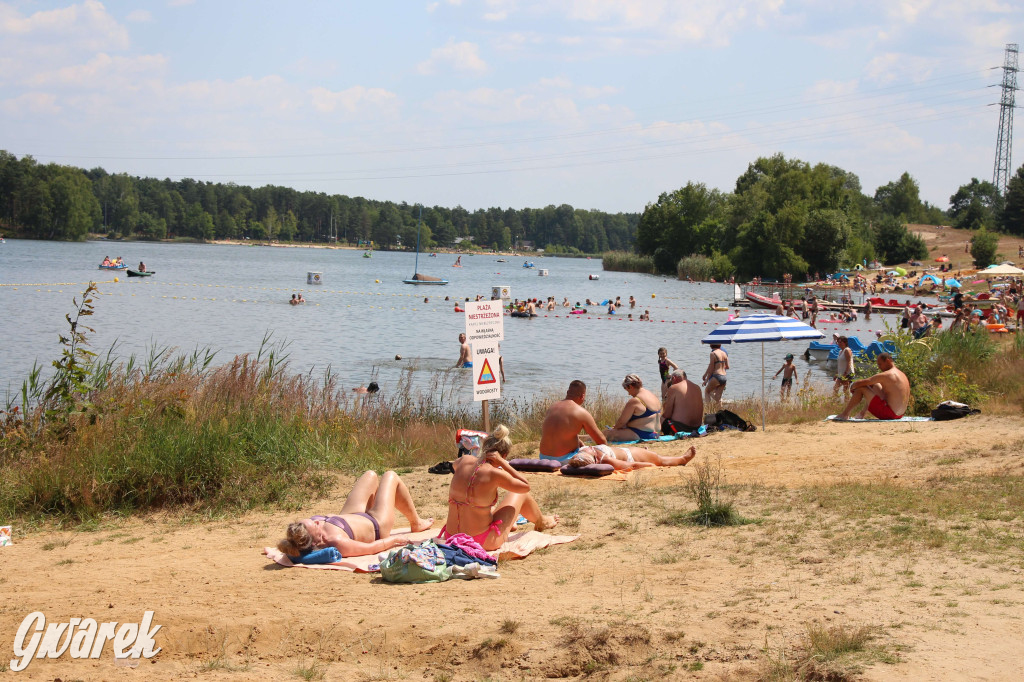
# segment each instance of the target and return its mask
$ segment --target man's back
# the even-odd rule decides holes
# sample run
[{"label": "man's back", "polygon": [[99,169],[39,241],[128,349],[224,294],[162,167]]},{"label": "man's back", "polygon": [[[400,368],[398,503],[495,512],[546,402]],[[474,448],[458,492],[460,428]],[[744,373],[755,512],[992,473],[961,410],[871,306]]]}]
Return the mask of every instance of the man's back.
[{"label": "man's back", "polygon": [[891,368],[876,375],[876,381],[881,385],[886,397],[886,402],[896,414],[903,414],[909,403],[910,391],[909,381],[905,374],[893,365]]},{"label": "man's back", "polygon": [[700,426],[703,421],[703,397],[700,387],[692,381],[685,379],[675,383],[669,387],[666,402],[669,406],[669,411],[665,412],[667,418],[690,426]]},{"label": "man's back", "polygon": [[588,420],[594,421],[587,411],[570,399],[565,399],[555,403],[549,408],[542,425],[542,435],[539,447],[540,453],[552,457],[559,457],[576,450],[579,446],[579,432],[585,427]]}]

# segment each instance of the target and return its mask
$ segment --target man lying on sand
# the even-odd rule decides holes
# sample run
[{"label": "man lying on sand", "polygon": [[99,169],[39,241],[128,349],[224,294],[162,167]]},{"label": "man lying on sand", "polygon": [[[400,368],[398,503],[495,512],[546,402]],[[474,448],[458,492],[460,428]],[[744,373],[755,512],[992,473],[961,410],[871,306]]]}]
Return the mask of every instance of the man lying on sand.
[{"label": "man lying on sand", "polygon": [[599,445],[607,445],[607,440],[591,414],[582,405],[586,396],[586,385],[581,380],[574,380],[570,384],[564,399],[553,404],[548,410],[542,425],[542,434],[539,446],[540,458],[567,462],[584,444],[580,439],[579,434],[582,428]]},{"label": "man lying on sand", "polygon": [[693,459],[696,453],[695,447],[691,446],[686,455],[672,457],[659,455],[652,451],[646,449],[634,447],[626,448],[614,448],[606,445],[584,446],[574,455],[569,459],[568,466],[573,467],[580,467],[596,463],[610,464],[616,470],[629,471],[640,468],[658,466],[684,466]]},{"label": "man lying on sand", "polygon": [[[454,463],[454,475],[449,488],[449,510],[446,522],[439,535],[441,542],[460,532],[469,535],[488,551],[496,550],[504,543],[520,514],[534,524],[536,530],[543,530],[556,526],[559,520],[558,515],[543,515],[538,504],[530,493],[530,486],[526,478],[510,466],[505,458],[511,450],[508,427],[499,424],[491,435],[486,437],[481,445],[479,457],[463,456]],[[508,491],[499,502],[498,489]]]},{"label": "man lying on sand", "polygon": [[910,395],[909,381],[904,373],[896,367],[890,353],[881,353],[876,358],[876,362],[881,372],[871,377],[853,382],[850,386],[851,398],[841,414],[836,417],[836,421],[844,421],[849,419],[852,412],[863,400],[870,398],[870,401],[857,417],[863,420],[868,412],[880,420],[897,420],[902,418],[909,403]]},{"label": "man lying on sand", "polygon": [[380,477],[373,471],[366,471],[357,481],[338,515],[328,517],[314,516],[288,525],[285,539],[278,543],[278,549],[290,557],[299,557],[311,551],[331,547],[336,548],[343,557],[372,555],[405,545],[408,539],[402,536],[391,536],[397,509],[409,521],[413,532],[423,531],[431,527],[433,519],[421,519],[416,511],[407,486],[394,471],[388,471]]}]

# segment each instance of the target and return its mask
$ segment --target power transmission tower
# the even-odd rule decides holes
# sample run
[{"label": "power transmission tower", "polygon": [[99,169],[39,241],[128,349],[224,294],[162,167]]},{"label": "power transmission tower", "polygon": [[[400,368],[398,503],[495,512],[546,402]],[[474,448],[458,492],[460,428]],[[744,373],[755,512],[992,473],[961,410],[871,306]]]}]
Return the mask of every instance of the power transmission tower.
[{"label": "power transmission tower", "polygon": [[1011,164],[1012,146],[1013,113],[1015,106],[1015,93],[1017,89],[1018,55],[1018,44],[1006,44],[1003,69],[1002,90],[1000,105],[1000,119],[993,175],[993,183],[1004,196],[1013,170]]}]

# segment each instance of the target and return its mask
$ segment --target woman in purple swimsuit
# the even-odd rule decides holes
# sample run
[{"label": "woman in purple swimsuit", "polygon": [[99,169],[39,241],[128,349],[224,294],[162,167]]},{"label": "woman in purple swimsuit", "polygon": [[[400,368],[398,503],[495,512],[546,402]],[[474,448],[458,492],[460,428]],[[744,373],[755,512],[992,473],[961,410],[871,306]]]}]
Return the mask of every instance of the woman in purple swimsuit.
[{"label": "woman in purple swimsuit", "polygon": [[425,531],[432,525],[433,519],[422,519],[417,513],[407,486],[394,471],[389,471],[379,477],[374,471],[366,471],[357,481],[338,515],[328,517],[316,516],[289,524],[286,533],[286,538],[278,544],[278,549],[289,556],[299,556],[313,550],[334,547],[345,557],[377,554],[406,544],[408,538],[401,536],[390,536],[394,523],[396,510],[406,517],[413,532]]},{"label": "woman in purple swimsuit", "polygon": [[[539,530],[552,527],[558,523],[558,516],[542,515],[538,504],[530,494],[530,486],[525,477],[510,466],[505,459],[511,449],[508,427],[499,424],[493,433],[484,440],[480,449],[480,457],[466,456],[459,458],[454,464],[454,475],[450,485],[448,517],[439,537],[442,542],[453,535],[463,533],[472,536],[485,550],[492,551],[501,547],[520,513]],[[499,502],[498,497],[499,488],[508,491]]]}]

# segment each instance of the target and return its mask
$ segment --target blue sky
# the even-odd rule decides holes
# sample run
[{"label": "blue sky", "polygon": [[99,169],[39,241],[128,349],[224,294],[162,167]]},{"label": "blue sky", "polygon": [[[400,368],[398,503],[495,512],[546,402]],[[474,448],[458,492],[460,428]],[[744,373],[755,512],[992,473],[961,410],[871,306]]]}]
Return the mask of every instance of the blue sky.
[{"label": "blue sky", "polygon": [[[751,160],[778,152],[813,163],[826,162],[857,174],[867,194],[907,171],[919,181],[923,198],[946,209],[950,195],[973,177],[991,180],[997,131],[999,90],[1005,43],[1024,42],[1024,5],[1006,0],[868,0],[849,4],[820,0],[437,0],[425,2],[295,2],[172,0],[163,3],[0,1],[0,148],[40,160],[162,178],[185,177],[258,186],[272,184],[325,192],[439,205],[532,207],[563,203],[611,211],[640,211],[660,194],[692,181],[729,191]],[[1014,169],[1024,164],[1024,154],[1014,154]]]}]

